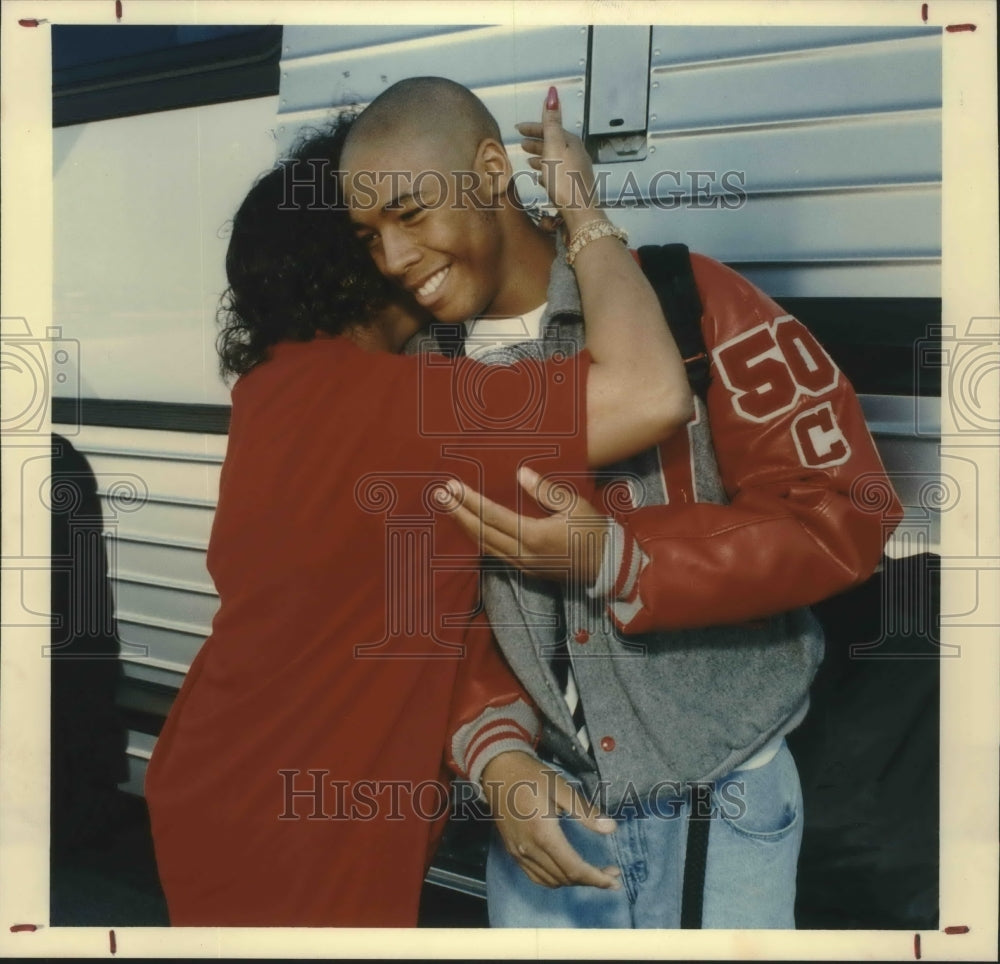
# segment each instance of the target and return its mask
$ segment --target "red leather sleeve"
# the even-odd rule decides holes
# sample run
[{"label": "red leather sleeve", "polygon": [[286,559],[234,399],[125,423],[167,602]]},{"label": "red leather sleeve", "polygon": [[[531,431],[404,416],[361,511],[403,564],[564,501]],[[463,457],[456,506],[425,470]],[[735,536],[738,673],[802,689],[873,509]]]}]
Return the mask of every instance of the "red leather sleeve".
[{"label": "red leather sleeve", "polygon": [[532,701],[507,665],[494,640],[484,616],[480,615],[469,634],[465,652],[458,667],[450,711],[445,762],[457,775],[475,782],[487,762],[499,753],[511,749],[531,750],[537,743],[540,733],[540,724]]},{"label": "red leather sleeve", "polygon": [[883,468],[852,386],[803,326],[737,273],[703,256],[692,255],[692,264],[704,307],[703,330],[711,361],[712,380],[708,396],[709,421],[721,475],[731,505],[685,504],[641,508],[621,520],[648,558],[638,578],[638,603],[622,628],[630,632],[736,623],[761,618],[821,600],[866,580],[874,571],[887,539],[902,517],[902,509]]}]

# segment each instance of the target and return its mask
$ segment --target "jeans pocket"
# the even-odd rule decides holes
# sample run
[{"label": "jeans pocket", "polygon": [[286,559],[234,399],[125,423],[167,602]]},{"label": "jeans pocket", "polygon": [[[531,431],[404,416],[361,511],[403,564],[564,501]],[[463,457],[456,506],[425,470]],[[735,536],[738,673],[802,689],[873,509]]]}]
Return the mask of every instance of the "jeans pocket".
[{"label": "jeans pocket", "polygon": [[714,793],[716,805],[723,824],[730,830],[741,837],[764,844],[781,841],[799,829],[802,819],[802,796],[797,770],[789,750],[783,743],[776,756],[764,766],[750,770],[737,770],[717,782]]}]

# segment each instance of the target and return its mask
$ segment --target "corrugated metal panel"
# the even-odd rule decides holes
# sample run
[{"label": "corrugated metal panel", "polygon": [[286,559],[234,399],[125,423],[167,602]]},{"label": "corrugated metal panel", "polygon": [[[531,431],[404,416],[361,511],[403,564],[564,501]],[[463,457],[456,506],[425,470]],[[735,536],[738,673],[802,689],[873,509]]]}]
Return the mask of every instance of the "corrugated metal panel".
[{"label": "corrugated metal panel", "polygon": [[[619,194],[629,174],[641,184],[659,186],[661,198],[692,185],[692,176],[686,172],[713,172],[713,191],[718,193],[723,172],[736,172],[742,176],[737,182],[749,195],[765,192],[796,192],[852,186],[939,183],[941,175],[941,117],[937,108],[818,121],[692,132],[673,132],[651,120],[650,141],[652,152],[644,162],[607,165],[607,191],[612,197]],[[656,176],[658,171],[678,171],[682,177]]]},{"label": "corrugated metal panel", "polygon": [[308,26],[285,25],[283,29],[283,60],[326,54],[343,51],[355,51],[360,48],[432,38],[437,38],[449,33],[456,33],[485,29],[481,26],[449,25],[421,24],[383,24],[347,26],[340,25]]},{"label": "corrugated metal panel", "polygon": [[924,26],[903,27],[843,26],[732,26],[723,27],[685,26],[653,26],[652,66],[656,67],[808,51],[847,45],[857,45],[920,37],[940,33],[937,29]]},{"label": "corrugated metal panel", "polygon": [[215,506],[175,505],[166,503],[148,502],[143,506],[142,512],[130,517],[128,533],[121,533],[123,559],[131,553],[129,542],[135,539],[139,544],[166,549],[206,551]]},{"label": "corrugated metal panel", "polygon": [[[154,573],[163,579],[184,582],[190,581],[192,573],[202,570],[207,546],[207,534],[203,543],[184,546],[166,543],[147,536],[136,528],[131,527],[127,534],[118,531],[115,535],[117,559],[119,572],[133,574],[147,572]],[[201,589],[212,590],[206,571],[203,581],[192,582],[191,585]],[[177,513],[181,519],[190,513]],[[211,515],[213,510],[205,514]]]},{"label": "corrugated metal panel", "polygon": [[185,630],[207,638],[211,630],[211,622],[218,607],[218,598],[212,588],[204,588],[195,583],[187,583],[176,580],[167,580],[160,576],[144,572],[129,572],[120,568],[112,578],[117,608],[125,619],[130,614],[142,614],[147,619],[151,613],[161,625]]},{"label": "corrugated metal panel", "polygon": [[123,602],[118,601],[117,617],[126,677],[178,688],[192,661],[208,635],[207,627],[174,622],[168,625],[155,616],[128,610]]},{"label": "corrugated metal panel", "polygon": [[[677,171],[679,178],[659,177],[659,197],[693,194],[692,172],[714,172],[711,190],[719,193],[722,174],[735,171],[749,200],[740,210],[659,210],[652,205],[616,214],[637,244],[679,239],[738,268],[768,291],[787,296],[939,296],[941,137],[941,33],[934,27],[691,27],[655,26],[652,32],[648,155],[644,161],[608,165],[603,197],[614,200],[631,181],[630,195],[648,202],[658,171]],[[427,74],[445,75],[473,89],[497,116],[517,170],[528,171],[511,126],[518,120],[534,116],[550,82],[560,85],[567,128],[582,129],[587,31],[586,27],[411,27],[286,27],[279,112],[279,143],[287,147],[299,126],[329,117],[333,105],[364,105],[388,85],[403,77]],[[517,182],[526,201],[543,198],[524,176]]]},{"label": "corrugated metal panel", "polygon": [[[787,50],[766,56],[709,59],[694,63],[655,65],[651,68],[650,112],[657,115],[657,128],[676,130],[778,122],[941,107],[941,56],[940,33],[929,33],[875,42]],[[661,29],[659,43],[684,51],[670,31]]]},{"label": "corrugated metal panel", "polygon": [[[173,456],[166,453],[152,456],[139,456],[125,449],[118,452],[97,451],[87,454],[99,482],[104,476],[112,480],[118,475],[135,479],[137,484],[142,483],[142,501],[158,504],[198,507],[211,506],[217,496],[221,463],[205,464],[199,460]],[[107,496],[114,497],[114,490],[108,489]]]},{"label": "corrugated metal panel", "polygon": [[834,263],[818,263],[804,264],[800,262],[761,264],[733,262],[732,266],[762,290],[775,296],[841,298],[849,291],[852,297],[889,297],[895,295],[919,297],[936,297],[939,293],[939,258],[905,260],[898,260]]},{"label": "corrugated metal panel", "polygon": [[[904,186],[889,190],[838,190],[817,192],[806,197],[785,194],[765,195],[750,199],[744,206],[727,211],[720,203],[714,208],[686,206],[673,211],[652,212],[638,208],[615,211],[614,220],[634,234],[633,241],[652,234],[649,225],[651,217],[658,223],[654,233],[659,241],[683,241],[696,250],[708,252],[722,261],[760,264],[781,263],[906,261],[919,257],[935,264],[939,256],[938,225],[940,218],[940,192],[936,186]],[[898,215],[904,207],[910,214],[905,220]],[[898,292],[902,295],[917,296],[912,292]],[[850,288],[851,297],[859,294]]]},{"label": "corrugated metal panel", "polygon": [[370,27],[285,27],[278,132],[280,149],[286,149],[302,125],[316,124],[333,115],[331,109],[346,106],[363,107],[388,86],[405,77],[424,75],[444,76],[471,88],[489,107],[512,146],[518,139],[513,124],[538,115],[549,84],[557,83],[563,91],[564,119],[569,127],[582,126],[584,82],[587,51],[587,28],[583,26],[526,27],[512,31],[506,27],[436,27],[432,28]]},{"label": "corrugated metal panel", "polygon": [[526,27],[511,31],[508,27],[485,26],[441,32],[400,39],[396,28],[385,28],[385,34],[366,28],[353,48],[343,45],[348,28],[338,28],[332,32],[341,36],[341,43],[327,52],[320,52],[322,32],[330,28],[285,28],[279,114],[356,103],[365,104],[390,85],[405,77],[432,74],[451,78],[478,92],[513,84],[550,83],[553,76],[582,84],[586,64],[587,32],[583,26]]},{"label": "corrugated metal panel", "polygon": [[[669,215],[673,236],[731,263],[774,294],[939,296],[940,259],[941,79],[940,31],[917,28],[733,28],[657,27],[653,29],[649,132],[651,153],[643,164],[625,165],[643,185],[660,169],[715,172],[715,193],[725,172],[738,172],[748,199],[744,208],[694,218],[685,211]],[[652,240],[651,215],[627,216],[639,240]],[[608,190],[615,193],[624,174],[615,174]]]}]

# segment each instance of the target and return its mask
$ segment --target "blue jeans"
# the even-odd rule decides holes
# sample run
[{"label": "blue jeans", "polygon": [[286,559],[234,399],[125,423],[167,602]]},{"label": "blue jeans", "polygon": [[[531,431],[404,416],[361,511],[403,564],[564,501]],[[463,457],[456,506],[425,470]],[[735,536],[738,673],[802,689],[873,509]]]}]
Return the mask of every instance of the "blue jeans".
[{"label": "blue jeans", "polygon": [[[486,870],[488,911],[491,927],[642,928],[675,928],[679,926],[689,807],[683,797],[660,795],[637,813],[634,809],[615,816],[619,827],[607,836],[587,829],[571,817],[559,817],[567,838],[585,860],[599,868],[616,864],[622,871],[622,888],[616,892],[582,885],[553,889],[532,883],[508,854],[494,829]],[[735,772],[714,782],[702,918],[703,928],[793,928],[796,869],[802,831],[802,801],[797,769],[784,741],[776,756],[762,768]]]}]

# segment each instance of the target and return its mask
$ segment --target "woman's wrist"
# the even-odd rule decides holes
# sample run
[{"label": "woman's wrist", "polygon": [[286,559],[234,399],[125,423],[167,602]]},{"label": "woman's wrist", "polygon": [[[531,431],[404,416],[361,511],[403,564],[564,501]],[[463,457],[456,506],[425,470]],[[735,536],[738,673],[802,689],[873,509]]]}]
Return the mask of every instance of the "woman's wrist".
[{"label": "woman's wrist", "polygon": [[570,207],[559,211],[565,227],[567,243],[573,234],[586,224],[595,221],[609,221],[605,212],[599,208],[586,206],[588,207]]},{"label": "woman's wrist", "polygon": [[614,239],[628,246],[628,236],[625,230],[616,226],[607,219],[588,221],[570,235],[566,245],[566,261],[568,265],[573,266],[578,255],[589,245],[594,242],[605,239]]}]

